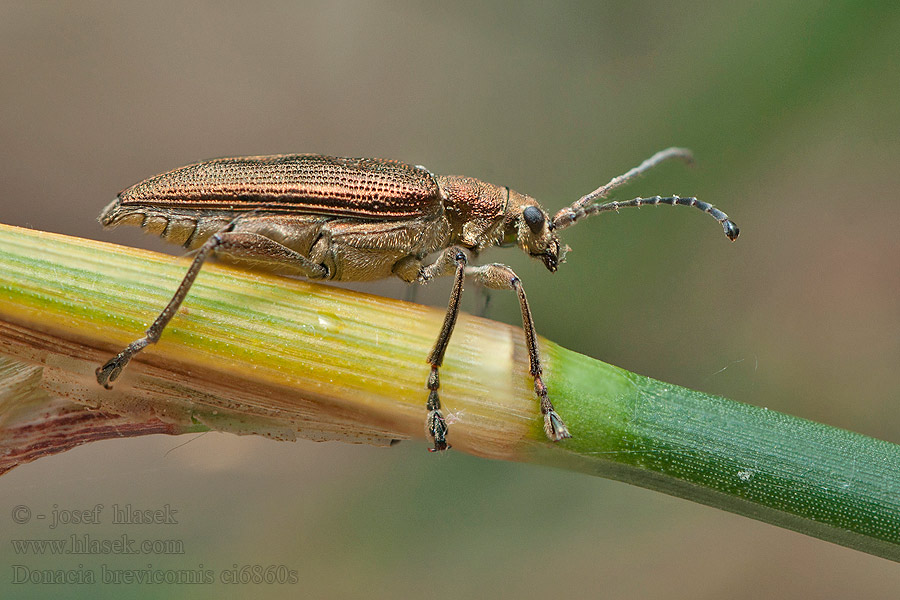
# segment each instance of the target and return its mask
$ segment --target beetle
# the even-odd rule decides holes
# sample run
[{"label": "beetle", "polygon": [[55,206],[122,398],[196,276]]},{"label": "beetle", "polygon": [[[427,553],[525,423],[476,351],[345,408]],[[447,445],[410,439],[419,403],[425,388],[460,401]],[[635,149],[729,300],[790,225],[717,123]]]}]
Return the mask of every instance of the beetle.
[{"label": "beetle", "polygon": [[554,273],[569,249],[561,244],[557,233],[585,217],[620,208],[663,204],[693,206],[713,216],[733,242],[740,231],[725,213],[692,197],[656,197],[598,203],[612,191],[664,161],[675,158],[691,162],[690,151],[673,147],[659,152],[632,169],[557,212],[553,218],[530,196],[466,176],[436,176],[425,168],[393,160],[300,154],[222,158],[195,163],[153,177],[120,192],[98,217],[103,226],[136,225],[197,253],[174,296],[144,334],[96,371],[98,383],[109,389],[133,356],[157,340],[185,298],[202,265],[211,256],[314,280],[365,281],[391,277],[422,284],[447,274],[454,277],[448,308],[435,344],[427,358],[431,368],[427,377],[426,430],[436,451],[447,450],[449,428],[441,412],[439,372],[458,315],[465,277],[488,288],[515,291],[519,300],[530,367],[547,437],[554,442],[570,437],[566,424],[553,407],[544,383],[535,327],[523,286],[511,267],[498,263],[470,266],[467,258],[493,246],[517,246]]}]

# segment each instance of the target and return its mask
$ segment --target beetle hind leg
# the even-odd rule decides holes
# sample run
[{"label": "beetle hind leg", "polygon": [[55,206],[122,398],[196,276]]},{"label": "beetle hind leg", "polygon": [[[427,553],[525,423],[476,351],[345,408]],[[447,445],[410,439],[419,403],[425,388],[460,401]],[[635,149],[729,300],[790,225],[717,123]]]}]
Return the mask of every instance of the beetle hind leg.
[{"label": "beetle hind leg", "polygon": [[97,381],[107,389],[111,389],[113,383],[133,357],[146,347],[157,342],[166,326],[179,309],[206,260],[213,253],[237,259],[255,261],[271,268],[280,267],[293,273],[303,275],[312,279],[320,279],[328,276],[328,269],[323,265],[316,264],[298,253],[269,238],[259,234],[234,230],[241,224],[236,219],[205,241],[198,250],[188,270],[172,298],[163,310],[145,332],[144,336],[134,341],[113,358],[96,370]]},{"label": "beetle hind leg", "polygon": [[163,331],[182,303],[205,261],[209,256],[222,242],[222,238],[235,227],[234,220],[218,233],[210,237],[198,250],[187,272],[182,280],[173,297],[163,310],[145,332],[144,336],[134,341],[102,366],[95,371],[97,382],[107,389],[111,389],[113,383],[120,375],[131,359],[148,345],[156,343]]}]

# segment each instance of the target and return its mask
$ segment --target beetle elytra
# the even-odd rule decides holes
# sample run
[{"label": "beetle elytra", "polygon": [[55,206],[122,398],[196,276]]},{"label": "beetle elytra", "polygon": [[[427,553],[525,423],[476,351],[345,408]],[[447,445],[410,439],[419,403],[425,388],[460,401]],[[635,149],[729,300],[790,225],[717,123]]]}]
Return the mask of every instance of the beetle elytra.
[{"label": "beetle elytra", "polygon": [[[395,276],[409,283],[424,284],[439,276],[454,275],[448,309],[436,342],[426,361],[432,366],[427,378],[426,429],[436,451],[448,449],[448,425],[443,417],[439,395],[439,370],[458,315],[464,279],[469,277],[486,288],[512,290],[518,295],[533,381],[547,437],[555,442],[571,436],[553,407],[544,384],[536,332],[524,289],[514,271],[501,263],[470,266],[467,258],[493,246],[516,246],[554,272],[565,258],[567,246],[561,246],[557,233],[585,217],[624,207],[665,204],[697,207],[716,219],[732,242],[740,232],[725,213],[692,197],[656,197],[598,203],[612,191],[667,159],[692,160],[688,150],[669,147],[551,216],[532,198],[505,187],[462,176],[436,176],[423,167],[383,159],[331,157],[311,154],[262,156],[214,159],[182,167],[146,180],[121,192],[99,215],[103,227],[134,224],[197,253],[172,299],[142,336],[97,370],[97,381],[108,389],[134,355],[156,341],[183,301],[205,260],[212,255],[247,265],[318,280],[365,281]],[[439,251],[437,259],[429,263],[425,259]]]}]

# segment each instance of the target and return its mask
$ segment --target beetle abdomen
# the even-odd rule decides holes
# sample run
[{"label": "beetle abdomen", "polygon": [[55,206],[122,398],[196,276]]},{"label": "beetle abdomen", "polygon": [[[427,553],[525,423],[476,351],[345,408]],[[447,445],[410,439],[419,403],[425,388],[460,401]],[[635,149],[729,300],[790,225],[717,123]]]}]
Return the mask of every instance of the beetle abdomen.
[{"label": "beetle abdomen", "polygon": [[99,220],[104,227],[116,227],[120,225],[131,225],[140,227],[148,233],[160,236],[165,241],[193,249],[214,233],[227,225],[236,215],[226,212],[208,212],[204,214],[194,214],[190,211],[179,211],[161,210],[155,207],[139,206],[122,206],[118,197],[103,210]]},{"label": "beetle abdomen", "polygon": [[172,209],[247,211],[255,209],[340,216],[364,219],[406,219],[436,214],[441,208],[440,191],[434,178],[427,170],[395,161],[363,158],[343,158],[304,154],[242,157],[214,159],[182,167],[148,179],[121,192],[118,197],[121,206],[148,206]]}]

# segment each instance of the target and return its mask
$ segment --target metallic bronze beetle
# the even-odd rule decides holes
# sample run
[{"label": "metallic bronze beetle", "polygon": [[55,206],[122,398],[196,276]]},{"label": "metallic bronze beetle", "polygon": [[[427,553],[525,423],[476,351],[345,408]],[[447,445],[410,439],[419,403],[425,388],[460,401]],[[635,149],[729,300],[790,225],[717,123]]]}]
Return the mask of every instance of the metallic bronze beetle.
[{"label": "metallic bronze beetle", "polygon": [[[432,368],[427,380],[427,429],[437,451],[447,449],[448,426],[441,413],[438,372],[458,315],[465,276],[488,288],[513,290],[518,294],[534,384],[548,438],[557,441],[571,436],[553,407],[544,384],[534,323],[521,282],[512,270],[503,264],[467,265],[467,251],[476,254],[490,246],[517,246],[555,272],[568,249],[561,245],[557,233],[586,216],[623,207],[662,204],[695,206],[717,219],[729,240],[736,240],[739,230],[722,211],[694,198],[668,197],[636,198],[628,201],[597,203],[615,189],[668,158],[691,159],[688,150],[670,147],[558,212],[553,219],[531,196],[465,176],[435,176],[425,168],[384,159],[342,158],[308,154],[220,158],[182,167],[146,180],[120,193],[99,217],[104,227],[134,224],[197,253],[175,295],[144,335],[96,371],[98,381],[108,389],[134,355],[156,341],[184,299],[205,260],[212,254],[246,265],[317,280],[366,281],[395,276],[405,281],[424,284],[439,276],[455,274],[448,310],[435,346],[427,358]],[[435,252],[441,252],[432,263],[425,260]]]}]

